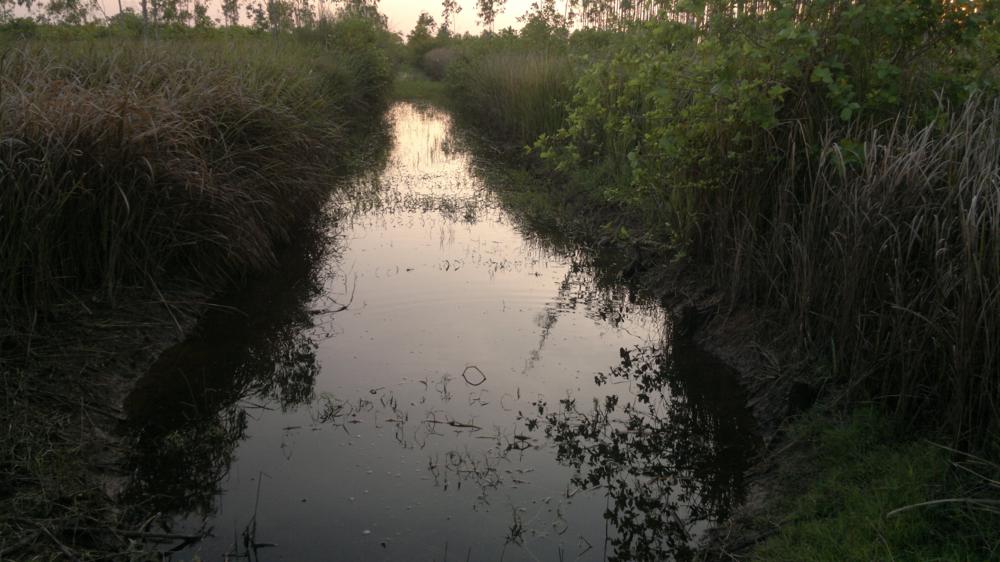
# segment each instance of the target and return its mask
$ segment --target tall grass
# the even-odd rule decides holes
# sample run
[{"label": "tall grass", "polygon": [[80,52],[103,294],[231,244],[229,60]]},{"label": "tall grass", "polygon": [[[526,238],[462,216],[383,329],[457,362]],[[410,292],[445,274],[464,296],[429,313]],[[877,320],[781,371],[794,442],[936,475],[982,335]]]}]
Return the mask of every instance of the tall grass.
[{"label": "tall grass", "polygon": [[346,145],[353,116],[376,111],[377,96],[345,54],[296,44],[280,44],[262,41],[237,42],[153,43],[77,42],[21,45],[6,55],[0,75],[0,304],[13,327],[31,326],[39,311],[70,298],[111,304],[129,288],[155,289],[157,284],[173,280],[213,286],[251,270],[273,263],[275,245],[288,237],[289,227],[316,205],[327,188],[328,171]]},{"label": "tall grass", "polygon": [[[949,426],[958,440],[980,443],[1000,426],[1000,101],[976,98],[942,115],[934,125],[916,126],[901,118],[886,128],[857,125],[845,136],[865,141],[859,146],[844,146],[828,135],[805,173],[762,178],[710,194],[702,203],[708,253],[714,257],[717,280],[729,288],[732,298],[779,306],[812,348],[826,350],[835,362],[837,380],[845,382],[853,399],[873,399],[901,412],[906,419],[919,419]],[[781,148],[784,154],[808,155],[801,138],[792,135]]]},{"label": "tall grass", "polygon": [[447,72],[450,92],[459,110],[499,137],[522,145],[531,144],[541,134],[557,130],[566,118],[565,102],[571,95],[574,73],[568,56],[541,52],[491,52],[452,62]]},{"label": "tall grass", "polygon": [[445,78],[448,67],[457,60],[459,56],[458,52],[454,49],[446,47],[439,47],[430,50],[421,57],[420,66],[429,77],[439,81]]}]

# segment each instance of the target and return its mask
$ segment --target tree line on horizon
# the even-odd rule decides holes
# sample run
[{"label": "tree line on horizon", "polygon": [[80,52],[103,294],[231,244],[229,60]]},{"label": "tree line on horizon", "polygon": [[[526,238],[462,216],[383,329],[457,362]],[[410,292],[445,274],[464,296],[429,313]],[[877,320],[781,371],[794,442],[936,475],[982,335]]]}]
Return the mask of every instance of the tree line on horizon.
[{"label": "tree line on horizon", "polygon": [[[116,25],[139,24],[144,28],[166,26],[204,28],[241,26],[245,20],[251,28],[276,32],[311,27],[334,14],[363,17],[378,22],[381,28],[387,28],[387,18],[378,11],[379,0],[220,0],[220,17],[212,19],[208,2],[201,0],[141,0],[137,9],[123,6],[122,0],[118,0],[118,14],[108,15],[97,0],[0,0],[0,24],[16,27],[37,24],[55,24],[76,25],[99,24]],[[24,17],[14,17],[17,9],[25,13]]]}]

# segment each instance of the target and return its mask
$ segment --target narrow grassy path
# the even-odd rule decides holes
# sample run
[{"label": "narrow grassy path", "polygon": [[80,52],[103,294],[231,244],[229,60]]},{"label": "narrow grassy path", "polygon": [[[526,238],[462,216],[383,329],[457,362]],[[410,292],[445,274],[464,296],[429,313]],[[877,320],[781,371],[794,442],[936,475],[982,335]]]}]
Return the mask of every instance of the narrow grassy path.
[{"label": "narrow grassy path", "polygon": [[421,102],[428,103],[441,107],[447,107],[450,101],[446,90],[445,82],[432,80],[423,71],[416,67],[407,65],[400,69],[397,73],[391,94],[392,99],[399,101]]},{"label": "narrow grassy path", "polygon": [[1000,555],[1000,514],[987,505],[963,501],[920,505],[941,498],[983,498],[997,495],[989,480],[996,480],[1000,467],[978,459],[957,455],[935,443],[933,437],[921,438],[895,425],[872,408],[861,407],[849,414],[821,413],[817,408],[792,425],[771,473],[762,478],[775,492],[753,516],[751,525],[770,537],[751,552],[751,559],[780,561],[821,560],[991,560]]}]

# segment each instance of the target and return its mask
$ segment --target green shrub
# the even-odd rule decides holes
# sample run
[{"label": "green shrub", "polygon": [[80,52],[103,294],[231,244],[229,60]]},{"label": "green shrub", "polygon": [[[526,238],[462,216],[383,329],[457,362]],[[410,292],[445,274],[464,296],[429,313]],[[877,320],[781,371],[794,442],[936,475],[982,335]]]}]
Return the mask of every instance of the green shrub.
[{"label": "green shrub", "polygon": [[716,0],[689,4],[693,11],[661,12],[661,19],[616,34],[585,29],[564,40],[556,32],[542,38],[505,34],[462,42],[463,60],[453,65],[447,80],[459,109],[496,136],[533,146],[577,200],[598,201],[616,233],[670,243],[677,255],[692,254],[713,264],[715,281],[736,301],[781,309],[805,346],[834,360],[836,382],[846,385],[855,400],[876,400],[907,418],[945,422],[959,441],[979,442],[1000,418],[1000,301],[995,294],[1000,282],[1000,177],[998,92],[1000,60],[996,2],[920,2],[828,0],[755,3]]},{"label": "green shrub", "polygon": [[393,65],[392,53],[401,46],[398,36],[387,31],[380,23],[369,18],[356,16],[347,16],[331,19],[322,19],[314,27],[295,30],[296,37],[305,43],[324,46],[329,54],[317,56],[320,71],[329,76],[338,75],[341,80],[350,80],[352,84],[334,83],[335,90],[329,93],[338,95],[342,92],[354,98],[362,100],[373,108],[384,101],[386,92],[392,83]]},{"label": "green shrub", "polygon": [[693,252],[713,262],[718,283],[736,300],[775,306],[788,313],[798,333],[811,347],[834,356],[839,382],[846,382],[856,398],[875,398],[909,416],[939,417],[943,412],[957,439],[974,438],[1000,418],[1000,372],[996,288],[1000,282],[997,170],[1000,160],[992,149],[998,141],[997,60],[993,3],[977,3],[978,12],[960,3],[828,0],[808,3],[776,3],[776,9],[734,18],[726,2],[710,3],[710,17],[699,26],[664,21],[627,34],[609,59],[595,62],[577,82],[564,127],[536,142],[539,151],[554,167],[601,191],[605,200],[641,217],[644,230],[671,241],[678,252]]},{"label": "green shrub", "polygon": [[448,61],[445,80],[457,110],[501,141],[522,146],[532,144],[540,135],[554,133],[564,124],[567,104],[572,96],[572,87],[583,69],[604,58],[605,49],[617,39],[617,33],[585,29],[569,34],[568,30],[533,16],[518,34],[508,29],[496,34],[488,33],[480,37],[453,38],[448,48],[459,54]]}]

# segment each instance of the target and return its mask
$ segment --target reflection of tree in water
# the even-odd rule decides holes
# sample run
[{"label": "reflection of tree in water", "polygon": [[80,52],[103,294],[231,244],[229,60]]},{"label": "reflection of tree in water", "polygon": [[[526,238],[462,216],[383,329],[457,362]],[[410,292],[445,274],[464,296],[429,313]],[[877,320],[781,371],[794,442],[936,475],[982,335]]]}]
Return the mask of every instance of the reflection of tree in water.
[{"label": "reflection of tree in water", "polygon": [[743,474],[752,451],[752,419],[742,406],[743,397],[730,372],[698,351],[676,348],[666,352],[638,348],[631,350],[621,349],[622,364],[595,378],[598,385],[628,383],[629,392],[609,395],[589,405],[577,404],[573,398],[565,398],[552,410],[543,402],[536,403],[547,435],[557,444],[559,460],[577,469],[572,484],[582,489],[605,487],[610,504],[605,516],[617,531],[610,539],[611,560],[660,560],[666,557],[688,558],[693,536],[708,523],[724,519],[743,496]]},{"label": "reflection of tree in water", "polygon": [[529,352],[522,373],[532,370],[540,359],[545,345],[561,314],[574,312],[582,304],[586,317],[599,324],[606,324],[614,328],[621,328],[626,318],[642,317],[640,311],[652,318],[662,319],[659,308],[654,304],[643,302],[631,288],[621,284],[619,279],[610,272],[616,271],[604,263],[600,256],[594,257],[578,252],[572,258],[572,264],[558,285],[556,296],[536,315],[535,323],[541,329],[537,346]]}]

